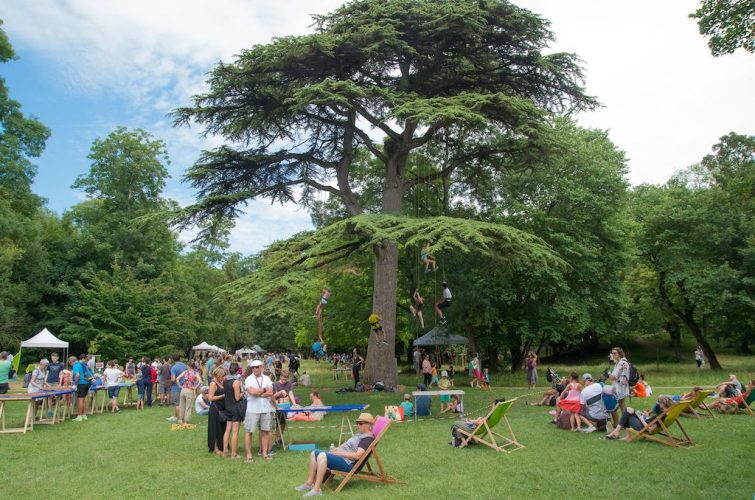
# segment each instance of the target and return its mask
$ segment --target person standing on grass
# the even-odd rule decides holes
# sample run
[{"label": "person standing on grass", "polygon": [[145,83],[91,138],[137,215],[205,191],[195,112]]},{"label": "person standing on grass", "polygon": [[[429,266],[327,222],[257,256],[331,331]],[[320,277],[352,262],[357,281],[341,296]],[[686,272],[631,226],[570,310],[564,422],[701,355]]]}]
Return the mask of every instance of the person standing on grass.
[{"label": "person standing on grass", "polygon": [[417,376],[420,376],[422,364],[422,356],[418,347],[414,347],[413,358],[413,365]]},{"label": "person standing on grass", "polygon": [[124,374],[122,371],[115,367],[115,361],[111,360],[107,362],[104,374],[106,381],[106,385],[111,403],[111,412],[116,413],[120,411],[117,403],[120,387],[119,385],[122,379]]},{"label": "person standing on grass", "polygon": [[223,390],[225,397],[225,405],[226,429],[223,438],[223,448],[225,452],[225,456],[234,459],[238,459],[238,436],[240,423],[245,419],[245,410],[243,406],[244,393],[243,386],[243,381],[237,373],[238,367],[238,362],[232,362],[230,366],[230,372],[223,384]]},{"label": "person standing on grass", "polygon": [[194,402],[197,390],[201,385],[200,375],[196,370],[194,364],[190,362],[186,370],[177,376],[176,382],[181,389],[179,395],[179,420],[181,424],[190,424],[191,418],[192,406]]},{"label": "person standing on grass", "polygon": [[610,353],[611,360],[614,364],[614,368],[609,377],[613,381],[614,393],[620,407],[623,411],[626,407],[624,399],[630,395],[629,378],[629,373],[630,369],[628,361],[623,350],[618,347],[614,347]]},{"label": "person standing on grass", "polygon": [[0,353],[0,394],[6,394],[9,389],[9,374],[12,367],[12,363],[8,359],[9,352],[4,351]]},{"label": "person standing on grass", "polygon": [[136,367],[133,358],[128,358],[128,360],[125,366],[125,377],[128,379],[133,379],[136,375]]},{"label": "person standing on grass", "polygon": [[260,451],[264,460],[272,460],[270,453],[271,445],[271,432],[274,428],[274,417],[275,409],[271,402],[273,394],[273,385],[269,377],[263,374],[263,365],[261,361],[256,360],[251,363],[252,372],[244,382],[247,400],[247,407],[244,422],[245,433],[244,440],[245,444],[246,462],[251,464],[252,458],[252,436],[256,429],[260,428]]},{"label": "person standing on grass", "polygon": [[76,386],[77,405],[78,415],[75,421],[83,421],[87,419],[86,412],[86,400],[93,376],[93,374],[88,365],[88,360],[89,356],[86,354],[81,354],[79,357],[79,361],[74,365],[73,372],[73,381]]},{"label": "person standing on grass", "polygon": [[161,364],[160,369],[160,374],[158,378],[158,397],[160,406],[167,406],[170,404],[171,382],[171,372],[172,366],[167,357],[164,363]]},{"label": "person standing on grass", "polygon": [[211,374],[211,380],[208,391],[208,400],[210,403],[210,408],[208,414],[208,451],[220,456],[224,454],[223,440],[227,426],[224,413],[225,411],[225,400],[224,387],[227,374],[226,370],[221,366],[215,366]]},{"label": "person standing on grass", "polygon": [[432,380],[432,364],[430,361],[429,355],[425,355],[422,365],[423,382],[426,387],[429,388]]},{"label": "person standing on grass", "polygon": [[54,352],[51,355],[51,361],[48,367],[47,384],[51,386],[58,386],[60,382],[60,375],[61,371],[65,368],[65,364],[59,361],[59,357],[58,353]]},{"label": "person standing on grass", "polygon": [[360,371],[362,368],[364,363],[364,359],[355,347],[353,351],[352,368],[352,376],[354,380],[354,388],[357,388],[360,382]]},{"label": "person standing on grass", "polygon": [[475,353],[471,362],[472,369],[472,373],[470,373],[470,377],[473,377],[470,382],[470,387],[480,387],[480,381],[482,374],[480,367],[480,363],[478,355]]},{"label": "person standing on grass", "polygon": [[703,369],[704,367],[704,351],[701,346],[698,345],[695,351],[695,359],[697,366],[698,369]]},{"label": "person standing on grass", "polygon": [[181,388],[177,382],[177,377],[185,371],[187,370],[187,365],[181,361],[181,356],[178,352],[173,355],[174,363],[170,370],[171,376],[171,393],[170,397],[171,403],[174,409],[174,415],[167,418],[168,421],[173,422],[179,422],[180,418],[180,398]]},{"label": "person standing on grass", "polygon": [[356,421],[357,427],[357,433],[342,445],[328,452],[317,450],[310,453],[308,480],[304,484],[295,487],[295,491],[306,492],[303,497],[322,496],[321,486],[328,470],[335,470],[343,472],[349,472],[356,461],[360,459],[375,439],[372,433],[372,428],[375,421],[374,417],[368,413],[361,413]]},{"label": "person standing on grass", "polygon": [[534,351],[529,351],[526,361],[526,368],[527,370],[526,375],[528,387],[530,390],[536,387],[538,381],[537,366],[537,356]]}]

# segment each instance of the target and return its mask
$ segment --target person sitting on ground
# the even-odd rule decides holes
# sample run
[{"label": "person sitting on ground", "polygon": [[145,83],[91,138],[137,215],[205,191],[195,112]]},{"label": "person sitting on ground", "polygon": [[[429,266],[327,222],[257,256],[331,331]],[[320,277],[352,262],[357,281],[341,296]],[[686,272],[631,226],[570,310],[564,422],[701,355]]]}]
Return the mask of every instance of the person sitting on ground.
[{"label": "person sitting on ground", "polygon": [[582,376],[584,387],[580,393],[581,412],[579,416],[588,426],[582,431],[588,433],[593,432],[598,428],[605,428],[606,423],[608,416],[602,397],[602,386],[594,382],[591,374],[585,372]]},{"label": "person sitting on ground", "polygon": [[[313,422],[322,420],[327,413],[323,411],[317,411],[315,412],[301,412],[293,413],[291,417],[287,420],[294,421]],[[318,392],[313,390],[309,395],[311,402],[309,406],[312,407],[323,407],[325,406],[322,401]],[[292,408],[300,408],[300,405],[293,405]]]},{"label": "person sitting on ground", "polygon": [[403,395],[403,401],[400,406],[401,406],[404,412],[404,418],[407,419],[414,416],[414,405],[411,401],[411,397],[409,393]]},{"label": "person sitting on ground", "polygon": [[[630,427],[636,431],[646,428],[651,431],[655,429],[655,425],[648,427],[648,423],[654,418],[673,405],[674,403],[671,396],[661,395],[654,406],[647,411],[641,412],[629,407],[624,410],[615,428],[609,433],[604,436],[605,439],[620,439],[620,433],[622,429],[627,429]],[[629,436],[627,432],[624,441]]]},{"label": "person sitting on ground", "polygon": [[209,394],[209,386],[202,386],[200,394],[196,397],[195,404],[195,413],[200,416],[205,416],[209,414],[210,407],[210,403],[208,398]]},{"label": "person sitting on ground", "polygon": [[372,433],[372,428],[375,421],[374,417],[368,413],[361,413],[356,421],[358,433],[340,446],[328,452],[316,450],[310,454],[308,479],[304,484],[297,486],[294,490],[306,492],[304,497],[322,496],[321,487],[327,471],[332,470],[343,472],[350,472],[355,462],[361,458],[375,439]]},{"label": "person sitting on ground", "polygon": [[527,403],[531,406],[555,406],[557,401],[558,396],[562,393],[568,382],[565,377],[561,377],[555,376],[553,380],[553,384],[551,388],[543,392],[543,397],[538,403]]},{"label": "person sitting on ground", "polygon": [[460,406],[459,396],[454,394],[450,396],[450,400],[446,405],[445,409],[441,409],[441,413],[461,413]]},{"label": "person sitting on ground", "polygon": [[300,384],[305,387],[309,387],[311,384],[311,376],[305,371],[304,371],[301,376],[300,380],[299,381]]},{"label": "person sitting on ground", "polygon": [[742,384],[737,378],[735,374],[729,374],[729,380],[723,382],[717,385],[716,389],[715,394],[720,397],[726,397],[730,398],[738,396],[742,394]]},{"label": "person sitting on ground", "polygon": [[644,380],[644,375],[640,373],[639,379],[636,385],[631,388],[631,395],[634,397],[644,398],[648,397],[647,390],[647,386]]},{"label": "person sitting on ground", "polygon": [[570,413],[571,430],[576,432],[581,430],[581,418],[579,417],[581,410],[580,395],[582,388],[578,381],[579,377],[575,371],[570,374],[571,380],[562,393],[557,404],[556,417],[556,422],[562,411],[566,411]]}]

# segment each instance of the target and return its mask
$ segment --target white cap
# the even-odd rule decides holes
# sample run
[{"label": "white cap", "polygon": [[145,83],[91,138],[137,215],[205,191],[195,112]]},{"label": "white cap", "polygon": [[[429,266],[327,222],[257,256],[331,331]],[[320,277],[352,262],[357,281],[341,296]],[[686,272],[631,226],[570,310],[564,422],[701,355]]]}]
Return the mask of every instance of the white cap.
[{"label": "white cap", "polygon": [[255,360],[251,362],[250,366],[253,367],[263,366],[263,363],[259,360]]}]

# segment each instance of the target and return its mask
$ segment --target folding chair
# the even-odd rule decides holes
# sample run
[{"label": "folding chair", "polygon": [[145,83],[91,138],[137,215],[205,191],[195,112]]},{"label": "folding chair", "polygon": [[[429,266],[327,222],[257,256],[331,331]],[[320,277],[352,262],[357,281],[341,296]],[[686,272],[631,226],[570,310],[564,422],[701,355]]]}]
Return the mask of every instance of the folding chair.
[{"label": "folding chair", "polygon": [[755,395],[753,393],[753,388],[751,387],[748,391],[740,395],[726,400],[726,403],[731,404],[737,404],[737,409],[736,413],[748,413],[751,415],[755,415],[755,414],[750,406],[755,399]]},{"label": "folding chair", "polygon": [[[505,415],[512,406],[517,398],[497,403],[484,418],[484,419],[475,429],[467,430],[458,427],[457,432],[466,437],[462,441],[461,448],[466,446],[472,441],[492,448],[499,452],[502,451],[508,452],[517,450],[526,447],[517,441],[507,417]],[[508,436],[496,433],[492,429],[502,420],[505,422],[508,429]]]},{"label": "folding chair", "polygon": [[[711,410],[708,406],[704,401],[709,395],[714,392],[711,390],[702,390],[697,393],[696,397],[690,400],[689,413],[690,414],[698,418],[705,416],[710,416],[715,418],[715,416]],[[701,413],[706,412],[708,413]]]},{"label": "folding chair", "polygon": [[[644,428],[638,432],[633,429],[627,429],[628,433],[627,441],[630,442],[640,438],[655,441],[665,445],[680,448],[687,448],[696,446],[692,441],[679,420],[681,413],[690,408],[691,400],[683,400],[672,405],[664,411],[646,423]],[[678,426],[683,436],[679,437],[675,436],[671,433],[671,429],[674,424]]]},{"label": "folding chair", "polygon": [[[350,471],[346,472],[331,470],[330,475],[323,485],[327,486],[335,477],[343,477],[339,484],[333,492],[336,494],[352,479],[358,479],[387,484],[401,484],[402,482],[394,478],[386,473],[379,455],[377,451],[377,446],[391,424],[391,420],[385,417],[377,417],[372,431],[375,438],[368,448],[358,461],[356,461]],[[377,470],[373,470],[370,464],[371,457],[375,460]],[[368,469],[365,471],[361,470],[364,468]]]}]

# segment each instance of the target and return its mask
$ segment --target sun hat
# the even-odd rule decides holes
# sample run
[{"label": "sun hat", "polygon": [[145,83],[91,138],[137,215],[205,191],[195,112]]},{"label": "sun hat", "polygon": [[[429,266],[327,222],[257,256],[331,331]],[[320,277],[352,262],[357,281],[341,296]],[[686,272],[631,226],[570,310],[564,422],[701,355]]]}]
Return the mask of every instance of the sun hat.
[{"label": "sun hat", "polygon": [[356,420],[357,423],[363,423],[361,422],[367,423],[374,424],[374,416],[369,413],[364,412],[360,414],[358,418]]},{"label": "sun hat", "polygon": [[251,362],[250,366],[253,367],[259,367],[263,366],[263,363],[259,360],[255,360]]},{"label": "sun hat", "polygon": [[592,375],[588,373],[584,373],[581,378],[583,381],[588,380],[593,380],[593,379]]},{"label": "sun hat", "polygon": [[445,370],[444,369],[441,373],[441,377],[448,377],[448,372]]}]

